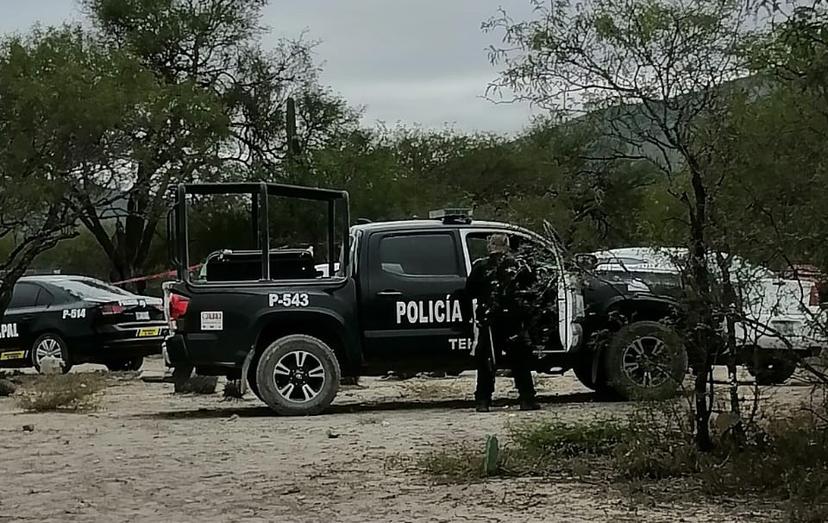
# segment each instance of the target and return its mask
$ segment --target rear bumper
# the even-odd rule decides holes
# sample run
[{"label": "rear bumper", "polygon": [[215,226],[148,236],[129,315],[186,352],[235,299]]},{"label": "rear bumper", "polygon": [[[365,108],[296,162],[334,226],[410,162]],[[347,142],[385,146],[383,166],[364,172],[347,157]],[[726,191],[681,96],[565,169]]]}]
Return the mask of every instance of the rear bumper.
[{"label": "rear bumper", "polygon": [[161,345],[168,333],[168,325],[162,321],[129,323],[107,325],[98,328],[98,336],[103,347],[121,350],[127,350],[132,349],[141,350],[153,348],[156,354],[160,354]]},{"label": "rear bumper", "polygon": [[137,356],[145,356],[161,354],[161,347],[164,340],[163,336],[156,337],[134,338],[103,340],[101,347],[103,352],[110,356],[126,356],[130,357]]},{"label": "rear bumper", "polygon": [[141,357],[161,354],[161,347],[168,331],[167,325],[161,321],[137,324],[118,324],[99,327],[95,335],[81,340],[68,340],[71,359],[78,363],[102,363],[107,361]]}]

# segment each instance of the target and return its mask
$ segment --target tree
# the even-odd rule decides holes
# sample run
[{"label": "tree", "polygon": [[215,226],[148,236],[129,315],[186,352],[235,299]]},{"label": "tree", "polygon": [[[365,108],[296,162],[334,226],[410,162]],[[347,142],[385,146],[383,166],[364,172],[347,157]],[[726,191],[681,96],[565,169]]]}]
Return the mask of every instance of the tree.
[{"label": "tree", "polygon": [[[66,27],[61,29],[36,30],[28,38],[10,37],[0,42],[0,147],[0,240],[7,241],[8,255],[0,264],[0,317],[8,304],[15,281],[25,273],[36,257],[64,239],[73,237],[84,204],[105,205],[112,195],[106,188],[122,166],[119,160],[129,144],[129,137],[121,132],[124,123],[135,117],[139,110],[135,95],[150,78],[119,53],[111,54],[102,50],[78,28]],[[79,192],[84,195],[82,200],[75,197]]]},{"label": "tree", "polygon": [[509,90],[568,119],[587,112],[603,122],[603,140],[596,144],[594,159],[644,161],[656,167],[670,184],[670,192],[684,207],[686,242],[690,252],[686,275],[690,292],[688,303],[688,350],[695,375],[696,440],[701,449],[711,449],[707,382],[715,354],[718,304],[713,295],[708,253],[719,250],[709,232],[714,222],[710,207],[722,175],[713,165],[719,134],[726,120],[729,95],[735,80],[747,74],[747,65],[738,52],[746,33],[745,24],[748,14],[740,2],[726,0],[626,1],[592,0],[575,4],[566,0],[549,3],[534,0],[536,20],[515,23],[505,13],[486,24],[487,29],[503,31],[506,50],[494,50],[492,60],[503,68],[499,79],[491,87],[496,91]]},{"label": "tree", "polygon": [[95,237],[113,264],[113,278],[128,279],[145,269],[164,209],[164,197],[167,185],[184,181],[225,179],[228,175],[246,178],[284,178],[285,134],[283,111],[286,98],[297,92],[305,104],[299,113],[303,143],[315,144],[342,113],[341,105],[328,102],[327,94],[316,86],[317,71],[310,60],[310,45],[302,40],[281,42],[269,52],[259,46],[259,16],[265,0],[84,0],[98,41],[110,52],[124,54],[151,74],[153,82],[143,90],[143,109],[126,130],[133,144],[123,157],[123,166],[110,188],[124,195],[115,205],[101,207],[85,200],[82,222]]}]

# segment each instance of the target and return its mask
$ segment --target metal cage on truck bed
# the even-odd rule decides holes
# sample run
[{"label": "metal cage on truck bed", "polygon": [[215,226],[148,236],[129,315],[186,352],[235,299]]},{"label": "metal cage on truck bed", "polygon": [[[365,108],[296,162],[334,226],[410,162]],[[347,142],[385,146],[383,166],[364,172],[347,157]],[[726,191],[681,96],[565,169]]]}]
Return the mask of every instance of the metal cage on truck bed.
[{"label": "metal cage on truck bed", "polygon": [[[270,246],[269,197],[279,197],[327,203],[327,226],[328,274],[333,276],[337,271],[343,274],[347,273],[348,255],[342,255],[340,261],[334,258],[337,239],[342,243],[341,252],[347,254],[349,249],[348,227],[350,222],[348,193],[344,191],[261,182],[246,182],[242,183],[188,183],[171,185],[169,189],[170,206],[167,216],[168,255],[180,281],[191,282],[190,269],[189,234],[187,196],[217,195],[249,195],[251,200],[250,210],[251,222],[257,246],[253,251],[247,250],[245,254],[255,253],[261,259],[261,271],[255,281],[271,281],[275,279],[271,270],[274,257]],[[337,231],[337,213],[342,220],[342,231]]]}]

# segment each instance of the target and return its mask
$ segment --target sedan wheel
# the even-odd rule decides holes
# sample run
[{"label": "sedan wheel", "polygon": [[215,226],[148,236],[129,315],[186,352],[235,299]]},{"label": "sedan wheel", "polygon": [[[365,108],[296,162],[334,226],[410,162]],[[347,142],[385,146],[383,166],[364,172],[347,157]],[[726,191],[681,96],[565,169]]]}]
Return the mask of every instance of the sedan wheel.
[{"label": "sedan wheel", "polygon": [[68,355],[68,350],[64,341],[57,334],[44,334],[37,339],[33,345],[32,352],[32,361],[33,365],[38,372],[43,372],[42,365],[43,361],[48,358],[58,361],[63,373],[68,372],[71,367]]}]

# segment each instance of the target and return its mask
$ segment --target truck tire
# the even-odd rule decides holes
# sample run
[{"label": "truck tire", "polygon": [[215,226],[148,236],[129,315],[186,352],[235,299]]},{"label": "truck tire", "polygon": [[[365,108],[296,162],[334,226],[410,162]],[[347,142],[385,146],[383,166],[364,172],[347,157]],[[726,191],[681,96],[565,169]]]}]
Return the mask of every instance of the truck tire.
[{"label": "truck tire", "polygon": [[594,354],[588,354],[576,361],[572,369],[577,378],[583,385],[596,393],[598,399],[603,400],[614,400],[618,399],[616,394],[608,385],[604,370],[601,366],[599,366],[597,379],[594,380],[592,376],[592,367]]},{"label": "truck tire", "polygon": [[586,387],[594,391],[596,390],[596,384],[592,376],[592,355],[589,357],[580,357],[573,365],[572,369],[577,379]]},{"label": "truck tire", "polygon": [[653,399],[662,399],[673,397],[679,389],[687,371],[688,360],[686,351],[679,337],[673,330],[658,322],[652,321],[640,321],[624,326],[614,334],[604,356],[604,369],[608,385],[622,400]]},{"label": "truck tire", "polygon": [[247,372],[247,379],[248,385],[251,391],[259,400],[264,401],[258,386],[257,377],[257,371],[258,363],[260,359],[259,355],[254,355]]},{"label": "truck tire", "polygon": [[338,391],[341,374],[339,363],[334,352],[327,344],[315,337],[297,334],[283,337],[270,344],[262,353],[257,366],[256,382],[263,401],[278,414],[291,416],[312,415],[322,412],[332,403]]},{"label": "truck tire", "polygon": [[792,359],[776,357],[772,358],[764,358],[756,364],[755,362],[748,362],[747,367],[748,372],[756,379],[756,383],[763,386],[772,385],[779,385],[784,383],[791,378],[797,367],[797,363]]}]

